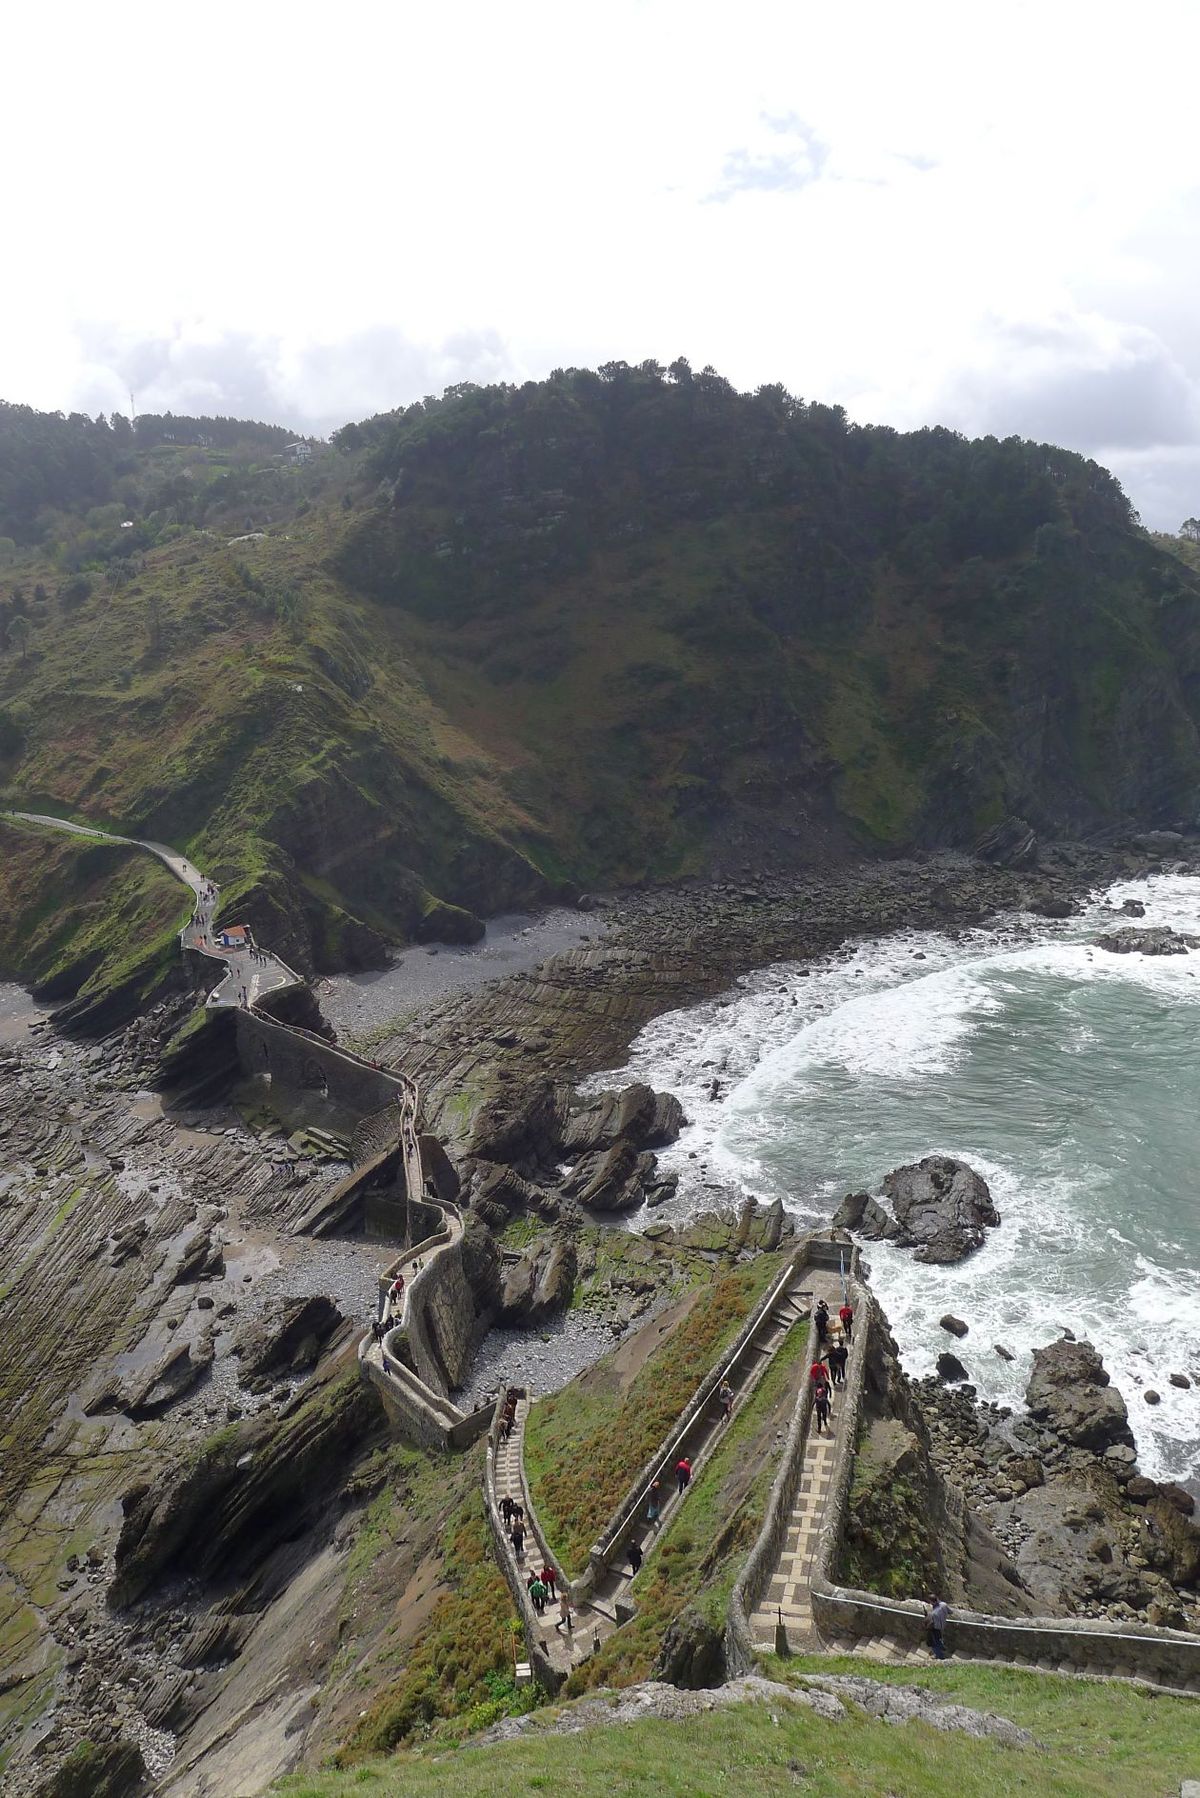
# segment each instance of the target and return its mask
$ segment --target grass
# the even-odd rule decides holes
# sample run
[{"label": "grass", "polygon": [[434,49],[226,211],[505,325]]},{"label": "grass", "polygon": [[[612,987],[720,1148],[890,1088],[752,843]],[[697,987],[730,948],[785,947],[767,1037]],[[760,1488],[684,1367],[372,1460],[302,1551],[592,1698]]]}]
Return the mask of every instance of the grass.
[{"label": "grass", "polygon": [[602,1684],[621,1685],[652,1677],[665,1630],[686,1606],[693,1605],[718,1634],[723,1632],[732,1587],[761,1528],[778,1463],[770,1450],[789,1423],[806,1364],[807,1326],[794,1327],[746,1404],[737,1411],[718,1448],[697,1475],[680,1510],[631,1586],[639,1612],[573,1675],[567,1690],[573,1693]]},{"label": "grass", "polygon": [[667,1433],[722,1350],[735,1336],[753,1305],[781,1268],[782,1256],[764,1255],[718,1279],[650,1356],[626,1389],[610,1366],[597,1367],[533,1406],[525,1430],[525,1463],[532,1501],[553,1553],[563,1567],[576,1575],[585,1563],[588,1549],[637,1474]]},{"label": "grass", "polygon": [[[340,1755],[347,1762],[364,1754],[389,1750],[418,1732],[427,1732],[440,1721],[457,1717],[498,1700],[518,1706],[515,1684],[510,1691],[505,1683],[513,1667],[512,1597],[493,1557],[479,1489],[473,1491],[452,1517],[446,1530],[442,1574],[448,1588],[440,1597],[400,1676],[379,1690]],[[368,1529],[379,1531],[390,1493],[376,1504]],[[365,1571],[367,1549],[354,1571]]]},{"label": "grass", "polygon": [[919,1724],[896,1726],[853,1713],[834,1723],[781,1703],[753,1703],[704,1714],[684,1722],[645,1721],[550,1738],[537,1731],[517,1742],[428,1754],[420,1751],[358,1767],[351,1773],[297,1772],[273,1788],[291,1798],[347,1798],[352,1791],[380,1798],[521,1798],[537,1790],[581,1798],[617,1792],[637,1798],[720,1798],[746,1793],[765,1798],[836,1793],[851,1798],[1073,1798],[1166,1798],[1200,1763],[1200,1705],[1185,1700],[1153,1699],[1126,1688],[979,1669],[938,1668],[918,1682],[978,1708],[993,1710],[1034,1731],[1035,1745],[1016,1749]]}]

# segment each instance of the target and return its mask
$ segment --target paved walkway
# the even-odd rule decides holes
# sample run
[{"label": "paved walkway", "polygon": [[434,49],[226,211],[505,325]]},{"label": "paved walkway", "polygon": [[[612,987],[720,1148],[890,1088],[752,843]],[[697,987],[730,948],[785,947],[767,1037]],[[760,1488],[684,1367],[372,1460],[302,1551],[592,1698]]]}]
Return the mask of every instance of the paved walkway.
[{"label": "paved walkway", "polygon": [[220,891],[186,858],[164,844],[132,839],[47,815],[11,811],[4,815],[104,843],[138,848],[158,858],[194,895],[195,905],[192,919],[181,934],[181,947],[197,951],[224,965],[225,973],[206,1001],[210,1007],[253,1007],[259,997],[268,992],[303,983],[300,976],[270,952],[262,951],[257,961],[250,949],[226,948],[217,942],[214,924]]},{"label": "paved walkway", "polygon": [[[830,1427],[821,1433],[817,1430],[815,1413],[810,1414],[799,1481],[791,1512],[787,1536],[762,1600],[749,1619],[754,1646],[767,1652],[774,1649],[776,1628],[781,1616],[793,1652],[819,1646],[811,1610],[809,1587],[817,1537],[824,1515],[831,1482],[835,1444],[841,1427],[842,1392],[833,1388]],[[813,1277],[814,1303],[823,1296],[834,1315],[841,1301],[839,1280],[833,1274],[818,1274]]]},{"label": "paved walkway", "polygon": [[[636,1609],[628,1552],[635,1541],[648,1561],[665,1530],[688,1501],[687,1491],[681,1496],[669,1471],[660,1477],[661,1518],[657,1528],[646,1521],[644,1501],[638,1506],[637,1521],[621,1536],[621,1546],[587,1604],[578,1609],[572,1635],[554,1629],[559,1607],[549,1608],[540,1635],[553,1666],[565,1672],[600,1646]],[[734,1417],[743,1408],[796,1322],[809,1317],[811,1306],[826,1282],[833,1291],[837,1283],[805,1265],[795,1270],[791,1280],[739,1353],[727,1376],[734,1391]],[[516,1569],[525,1582],[537,1556],[539,1566],[551,1563],[542,1528],[529,1499],[523,1464],[523,1441],[529,1401],[523,1398],[517,1405],[515,1424],[507,1443],[499,1446],[492,1471],[496,1504],[506,1493],[524,1506],[529,1533],[523,1561]],[[671,1453],[688,1455],[696,1480],[724,1437],[727,1427],[715,1396]]]}]

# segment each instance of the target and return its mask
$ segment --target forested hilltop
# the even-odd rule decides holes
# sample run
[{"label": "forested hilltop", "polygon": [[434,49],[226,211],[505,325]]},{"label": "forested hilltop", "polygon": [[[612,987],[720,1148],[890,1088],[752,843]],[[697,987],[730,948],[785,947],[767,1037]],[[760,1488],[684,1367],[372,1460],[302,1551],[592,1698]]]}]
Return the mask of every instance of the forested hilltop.
[{"label": "forested hilltop", "polygon": [[[297,446],[286,430],[219,419],[86,420],[0,407],[0,775],[5,803],[92,819],[186,846],[307,967],[376,959],[386,941],[475,931],[474,914],[598,884],[971,842],[1012,813],[1044,831],[1083,834],[1192,820],[1200,771],[1200,579],[1165,540],[1144,533],[1115,479],[1095,463],[1047,445],[850,425],[839,408],[800,402],[777,386],[746,394],[684,363],[560,371],[541,383],[471,388],[345,427],[330,446]],[[4,826],[0,964],[68,990],[132,979],[83,861],[57,911],[36,896],[37,844]],[[156,951],[132,980],[145,991],[162,961]]]}]

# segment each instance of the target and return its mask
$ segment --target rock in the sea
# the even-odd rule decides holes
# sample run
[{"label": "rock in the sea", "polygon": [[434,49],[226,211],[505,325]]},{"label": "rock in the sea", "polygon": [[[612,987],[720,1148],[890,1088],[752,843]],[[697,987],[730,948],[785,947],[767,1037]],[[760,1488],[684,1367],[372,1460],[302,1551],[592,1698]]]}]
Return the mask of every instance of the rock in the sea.
[{"label": "rock in the sea", "polygon": [[1041,889],[1026,896],[1026,908],[1035,915],[1050,919],[1064,919],[1077,915],[1080,909],[1078,905],[1065,895],[1046,889]]},{"label": "rock in the sea", "polygon": [[1014,1353],[1003,1345],[997,1343],[993,1345],[994,1351],[1003,1361],[1012,1362],[1015,1358]]},{"label": "rock in the sea", "polygon": [[967,1323],[951,1314],[947,1313],[940,1318],[940,1327],[959,1338],[965,1337],[969,1330]]},{"label": "rock in the sea", "polygon": [[1161,1401],[1161,1396],[1155,1389],[1146,1389],[1143,1394],[1143,1398],[1145,1403],[1152,1406],[1157,1406]]},{"label": "rock in the sea", "polygon": [[1097,1351],[1090,1343],[1060,1340],[1033,1352],[1033,1370],[1025,1392],[1030,1417],[1071,1445],[1101,1453],[1115,1446],[1134,1447],[1124,1399],[1114,1387]]},{"label": "rock in the sea", "polygon": [[1171,1372],[1168,1377],[1170,1385],[1176,1388],[1185,1390],[1190,1389],[1192,1382],[1187,1376],[1180,1372]]},{"label": "rock in the sea", "polygon": [[1132,898],[1124,901],[1119,909],[1125,915],[1139,918],[1145,916],[1146,907],[1143,902]]},{"label": "rock in the sea", "polygon": [[984,1242],[984,1229],[1000,1222],[986,1181],[965,1163],[949,1157],[928,1156],[918,1163],[891,1171],[883,1181],[883,1190],[890,1200],[897,1231],[893,1238],[900,1246],[913,1246],[917,1260],[933,1263],[958,1262]]},{"label": "rock in the sea", "polygon": [[1136,926],[1124,926],[1095,938],[1095,946],[1115,954],[1139,953],[1160,956],[1185,954],[1191,948],[1200,946],[1200,937],[1175,931],[1169,926],[1140,927]]},{"label": "rock in the sea", "polygon": [[852,1230],[870,1241],[894,1239],[900,1235],[900,1225],[869,1193],[861,1192],[846,1195],[834,1213],[832,1224],[834,1229]]},{"label": "rock in the sea", "polygon": [[948,1350],[938,1354],[936,1362],[936,1370],[939,1379],[949,1383],[961,1382],[968,1380],[968,1371],[958,1357]]}]

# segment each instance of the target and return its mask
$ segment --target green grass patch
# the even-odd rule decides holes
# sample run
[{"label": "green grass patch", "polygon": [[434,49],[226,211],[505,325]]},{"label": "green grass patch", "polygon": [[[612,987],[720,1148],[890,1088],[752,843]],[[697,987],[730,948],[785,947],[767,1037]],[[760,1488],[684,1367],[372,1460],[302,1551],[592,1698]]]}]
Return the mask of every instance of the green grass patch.
[{"label": "green grass patch", "polygon": [[[381,1689],[339,1756],[346,1763],[366,1754],[390,1750],[416,1734],[428,1733],[440,1720],[457,1718],[502,1699],[517,1707],[526,1703],[506,1684],[513,1667],[513,1611],[511,1595],[493,1556],[480,1491],[474,1491],[452,1518],[447,1528],[442,1572],[448,1588],[437,1603],[399,1678]],[[385,1509],[382,1499],[374,1507],[367,1529],[381,1527]]]},{"label": "green grass patch", "polygon": [[592,1543],[637,1474],[674,1423],[715,1359],[734,1337],[758,1298],[781,1269],[783,1255],[765,1255],[722,1276],[654,1351],[626,1389],[612,1369],[602,1364],[533,1406],[525,1430],[525,1464],[531,1498],[553,1553],[564,1568],[579,1573]]},{"label": "green grass patch", "polygon": [[1156,1699],[1119,1687],[965,1668],[954,1685],[952,1669],[937,1669],[939,1677],[919,1680],[978,1708],[993,1709],[1034,1730],[1036,1745],[1016,1749],[915,1723],[897,1727],[853,1712],[835,1724],[781,1703],[742,1705],[696,1717],[685,1724],[651,1720],[554,1737],[537,1730],[518,1742],[449,1753],[413,1752],[346,1773],[300,1772],[282,1779],[274,1789],[293,1798],[341,1798],[364,1790],[382,1798],[519,1798],[543,1790],[578,1798],[620,1793],[632,1798],[726,1798],[748,1792],[760,1798],[797,1798],[797,1794],[837,1794],[852,1798],[1065,1798],[1166,1798],[1200,1763],[1200,1706],[1186,1700]]}]

